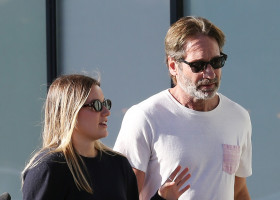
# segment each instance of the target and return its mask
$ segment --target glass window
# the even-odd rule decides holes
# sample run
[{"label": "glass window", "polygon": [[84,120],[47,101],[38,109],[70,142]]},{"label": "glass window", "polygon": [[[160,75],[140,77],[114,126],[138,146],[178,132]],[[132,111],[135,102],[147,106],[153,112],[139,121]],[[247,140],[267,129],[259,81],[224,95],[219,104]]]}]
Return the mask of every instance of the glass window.
[{"label": "glass window", "polygon": [[223,71],[222,83],[220,92],[239,103],[248,110],[251,116],[253,131],[252,135],[253,149],[253,175],[247,179],[248,185],[252,199],[264,200],[275,199],[280,199],[280,194],[279,190],[280,186],[280,173],[278,173],[280,166],[280,161],[277,155],[280,137],[279,131],[280,127],[280,115],[279,98],[280,100],[279,79],[280,69],[278,66],[278,58],[280,50],[280,42],[279,38],[280,32],[279,19],[280,15],[279,13],[280,1],[272,0],[268,2],[260,0],[234,1],[227,1],[215,0],[211,1],[197,0],[184,1],[184,15],[193,15],[205,17],[220,27],[226,35],[226,42],[224,52],[228,55],[228,59]]},{"label": "glass window", "polygon": [[29,0],[22,1],[10,0],[0,1],[0,24],[1,28],[0,53],[1,57],[0,62],[0,137],[0,193],[9,192],[13,200],[22,199],[21,190],[21,172],[34,149],[39,146],[39,140],[41,133],[41,112],[46,90],[46,58],[45,13],[45,1]]},{"label": "glass window", "polygon": [[123,116],[127,108],[141,101],[155,93],[170,87],[170,80],[167,68],[164,61],[164,38],[169,25],[169,0],[137,0],[133,1],[129,0],[123,0],[119,1],[111,0],[107,0],[105,5],[104,1],[73,0],[61,0],[57,2],[58,14],[58,61],[59,70],[61,74],[85,72],[91,76],[100,71],[101,79],[101,84],[105,97],[112,99],[112,106],[111,115],[109,118],[109,136],[102,141],[112,147],[118,134]]}]

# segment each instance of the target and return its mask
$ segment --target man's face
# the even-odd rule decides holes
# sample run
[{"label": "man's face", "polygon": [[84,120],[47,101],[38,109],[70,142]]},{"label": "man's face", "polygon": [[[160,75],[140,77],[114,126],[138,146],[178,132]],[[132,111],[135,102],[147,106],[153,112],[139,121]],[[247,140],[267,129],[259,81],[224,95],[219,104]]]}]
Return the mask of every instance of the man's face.
[{"label": "man's face", "polygon": [[[188,64],[182,63],[178,63],[177,67],[178,72],[176,77],[177,79],[177,83],[183,90],[185,92],[189,95],[197,99],[209,99],[215,96],[220,84],[221,76],[221,69],[213,69],[209,63],[206,68],[206,69],[201,72],[195,73],[193,72]],[[185,58],[183,59],[189,62],[193,62],[202,61],[207,62],[216,57],[220,56],[220,52],[218,44],[215,39],[204,35],[200,35],[189,39],[186,45]]]}]

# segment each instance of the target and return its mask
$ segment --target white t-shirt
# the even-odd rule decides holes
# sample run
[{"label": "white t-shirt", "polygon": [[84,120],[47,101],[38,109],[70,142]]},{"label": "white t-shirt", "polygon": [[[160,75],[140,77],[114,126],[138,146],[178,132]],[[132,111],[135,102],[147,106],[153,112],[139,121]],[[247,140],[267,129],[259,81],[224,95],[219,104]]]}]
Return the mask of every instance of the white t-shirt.
[{"label": "white t-shirt", "polygon": [[247,111],[239,105],[218,93],[220,100],[219,104],[214,110],[207,112],[200,112],[189,109],[180,104],[169,92],[169,90],[165,90],[157,94],[138,104],[131,107],[125,115],[122,124],[121,129],[113,149],[127,156],[133,168],[135,168],[145,172],[145,180],[143,188],[140,194],[140,199],[145,200],[150,199],[178,165],[189,168],[191,174],[191,178],[185,185],[190,184],[191,188],[184,193],[179,199],[190,200],[234,200],[234,186],[235,176],[244,177],[250,176],[252,172],[251,164],[252,158],[251,135],[251,124],[249,115]]}]

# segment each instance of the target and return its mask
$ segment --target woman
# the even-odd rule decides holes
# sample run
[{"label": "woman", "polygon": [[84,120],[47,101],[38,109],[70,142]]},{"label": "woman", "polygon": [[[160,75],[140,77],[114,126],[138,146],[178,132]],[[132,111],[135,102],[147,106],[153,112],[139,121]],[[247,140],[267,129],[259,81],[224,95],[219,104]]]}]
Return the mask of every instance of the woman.
[{"label": "woman", "polygon": [[[137,181],[132,169],[127,159],[123,156],[116,153],[101,143],[99,139],[106,137],[108,135],[107,126],[108,116],[110,115],[111,101],[105,98],[100,87],[100,83],[96,80],[87,76],[74,74],[62,76],[56,79],[50,86],[45,104],[45,117],[43,135],[43,147],[33,157],[26,166],[23,172],[23,199],[44,200],[60,200],[65,199],[69,200],[106,199],[118,199],[122,200],[129,199],[133,200],[138,198]],[[173,199],[189,188],[189,185],[180,190],[181,184],[186,182],[189,177],[185,168],[177,177],[173,182],[168,181],[160,189],[154,198],[159,199],[159,194],[164,198]],[[173,180],[179,171],[177,167],[177,169],[170,176]]]}]

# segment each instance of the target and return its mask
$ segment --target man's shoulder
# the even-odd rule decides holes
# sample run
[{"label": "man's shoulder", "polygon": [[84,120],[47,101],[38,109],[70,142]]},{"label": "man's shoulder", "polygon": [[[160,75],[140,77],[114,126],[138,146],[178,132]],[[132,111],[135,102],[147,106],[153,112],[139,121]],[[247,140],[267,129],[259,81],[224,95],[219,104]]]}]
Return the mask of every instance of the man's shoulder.
[{"label": "man's shoulder", "polygon": [[222,104],[224,108],[234,110],[236,112],[238,112],[245,115],[248,115],[248,110],[243,107],[243,106],[231,99],[222,94],[219,94],[220,98],[221,98]]},{"label": "man's shoulder", "polygon": [[133,106],[140,108],[144,110],[147,110],[156,105],[158,105],[162,103],[168,96],[168,90],[166,89],[151,96],[139,103]]},{"label": "man's shoulder", "polygon": [[[164,90],[150,97],[139,103],[134,105],[127,110],[124,116],[123,120],[123,122],[124,120],[127,127],[130,123],[131,124],[135,125],[135,122],[139,127],[145,125],[140,123],[142,122],[146,122],[147,120],[159,115],[163,110],[168,108],[168,106],[165,106],[168,96],[168,91]],[[137,121],[134,120],[137,119]]]}]

